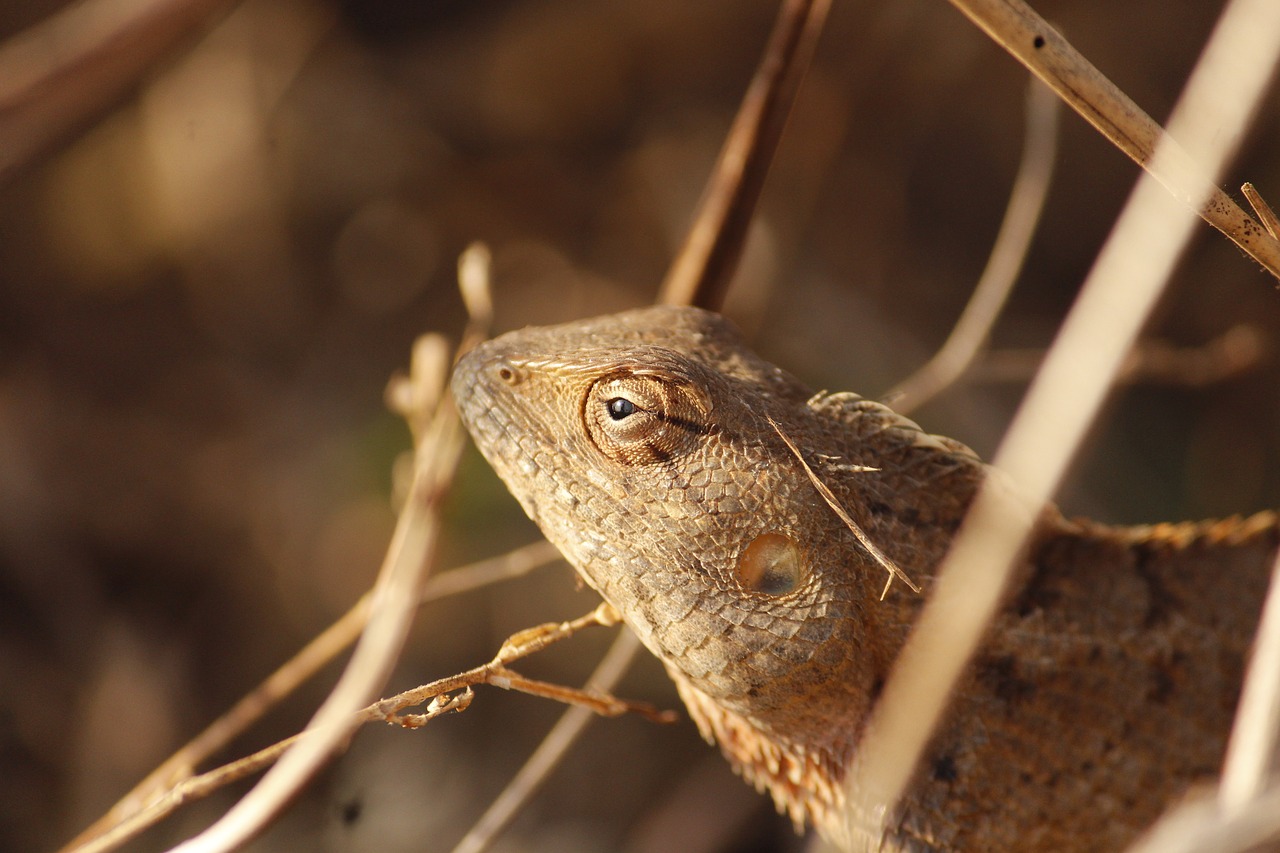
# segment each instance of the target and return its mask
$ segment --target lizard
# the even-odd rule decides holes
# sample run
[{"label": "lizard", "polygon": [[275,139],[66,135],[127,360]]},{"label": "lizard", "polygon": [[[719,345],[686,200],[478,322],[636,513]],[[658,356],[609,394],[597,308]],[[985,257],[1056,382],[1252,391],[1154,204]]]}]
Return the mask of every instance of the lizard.
[{"label": "lizard", "polygon": [[[923,603],[938,564],[988,468],[966,445],[928,432],[884,404],[849,393],[817,393],[754,354],[727,320],[697,308],[659,306],[561,325],[518,330],[479,345],[458,361],[451,384],[462,417],[483,454],[544,534],[662,662],[695,723],[745,779],[771,795],[780,810],[831,838],[843,804],[842,783],[879,691]],[[1120,850],[1195,782],[1214,775],[1220,764],[1280,530],[1274,511],[1216,521],[1124,527],[1071,519],[1046,507],[1014,580],[903,798],[876,837],[854,839],[861,849],[899,851]],[[900,582],[883,591],[884,566],[816,489],[805,467],[822,482],[868,541],[924,589],[920,595]]]}]

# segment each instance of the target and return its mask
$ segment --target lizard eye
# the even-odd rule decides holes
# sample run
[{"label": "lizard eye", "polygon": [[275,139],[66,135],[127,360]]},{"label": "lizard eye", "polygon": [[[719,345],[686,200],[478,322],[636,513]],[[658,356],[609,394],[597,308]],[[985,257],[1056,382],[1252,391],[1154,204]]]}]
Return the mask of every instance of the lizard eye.
[{"label": "lizard eye", "polygon": [[607,456],[623,464],[637,465],[665,462],[692,447],[708,429],[707,405],[699,393],[686,382],[679,382],[652,375],[627,374],[598,380],[591,388],[584,403],[583,419],[592,442]]},{"label": "lizard eye", "polygon": [[607,406],[608,412],[611,418],[616,421],[620,421],[633,414],[637,411],[635,404],[626,398],[618,397],[608,401]]}]

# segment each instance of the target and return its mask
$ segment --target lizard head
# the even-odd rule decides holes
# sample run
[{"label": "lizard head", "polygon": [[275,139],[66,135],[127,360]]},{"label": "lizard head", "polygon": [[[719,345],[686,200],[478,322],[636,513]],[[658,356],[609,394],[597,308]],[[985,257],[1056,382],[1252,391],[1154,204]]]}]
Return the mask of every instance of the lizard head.
[{"label": "lizard head", "polygon": [[[875,449],[891,446],[896,464],[927,439],[911,423],[856,395],[815,396],[798,381],[749,352],[731,326],[717,315],[691,308],[657,307],[559,326],[519,330],[482,344],[459,361],[452,383],[462,416],[479,447],[533,520],[668,668],[705,734],[714,734],[726,751],[747,750],[736,762],[752,776],[751,763],[778,763],[752,752],[751,738],[838,765],[849,749],[906,624],[891,599],[911,594],[895,588],[888,603],[879,601],[885,571],[865,552],[805,471],[816,469],[848,511],[892,552],[901,517],[883,509],[894,501],[893,486],[863,468],[886,464]],[[919,569],[917,555],[899,550],[893,559]]]}]

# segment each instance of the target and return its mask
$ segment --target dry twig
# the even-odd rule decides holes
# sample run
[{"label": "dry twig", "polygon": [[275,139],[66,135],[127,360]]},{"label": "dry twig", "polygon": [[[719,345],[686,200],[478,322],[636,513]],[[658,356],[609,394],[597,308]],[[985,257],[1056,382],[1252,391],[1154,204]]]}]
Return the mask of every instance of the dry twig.
[{"label": "dry twig", "polygon": [[[539,789],[595,716],[590,709],[578,706],[567,709],[529,758],[475,824],[454,848],[453,853],[479,853],[488,848],[498,835],[529,801],[534,793]],[[625,628],[618,635],[614,643],[588,680],[586,690],[610,692],[626,672],[641,647],[634,633]]]},{"label": "dry twig", "polygon": [[[465,710],[472,702],[474,685],[486,684],[571,703],[609,717],[633,711],[659,722],[670,722],[671,716],[644,703],[627,702],[611,696],[603,680],[581,691],[527,679],[510,670],[507,665],[568,637],[585,627],[616,624],[617,617],[607,605],[602,605],[588,615],[567,623],[552,623],[524,631],[507,640],[491,662],[378,701],[353,714],[344,722],[352,728],[372,722],[386,722],[416,729],[445,714]],[[179,806],[205,797],[217,790],[272,765],[295,744],[311,742],[327,732],[312,728],[213,770],[175,782],[102,833],[75,848],[75,853],[104,853],[115,848],[176,810]],[[427,706],[422,713],[404,714],[404,709],[421,704]]]},{"label": "dry twig", "polygon": [[[886,583],[881,594],[882,599],[887,595],[893,579],[898,578],[917,595],[921,592],[920,586],[914,583],[907,574],[879,549],[847,512],[830,489],[816,474],[803,456],[799,448],[772,418],[766,415],[766,419],[790,451],[797,459],[808,478],[827,504],[853,534],[860,544],[887,573]],[[856,466],[854,470],[872,472],[879,469]]]},{"label": "dry twig", "polygon": [[1230,819],[1244,812],[1251,802],[1259,798],[1273,780],[1278,746],[1280,742],[1280,553],[1273,568],[1271,584],[1261,617],[1224,763],[1219,791],[1219,802],[1225,818]]},{"label": "dry twig", "polygon": [[[258,784],[208,829],[173,849],[186,853],[212,853],[231,850],[257,834],[331,757],[343,749],[360,721],[352,713],[381,688],[392,668],[411,623],[422,584],[432,559],[439,530],[438,511],[462,449],[461,425],[447,397],[436,404],[431,421],[421,433],[415,453],[415,477],[373,593],[369,621],[341,678],[307,727],[308,736],[284,753]],[[417,347],[412,383],[423,390],[439,382],[447,364],[443,342],[434,347]],[[429,365],[423,356],[433,349]]]},{"label": "dry twig", "polygon": [[723,146],[686,239],[671,266],[661,288],[660,303],[697,306],[714,310],[720,307],[740,257],[755,207],[796,94],[808,67],[829,8],[830,0],[785,0],[763,58],[748,89]]},{"label": "dry twig", "polygon": [[1280,238],[1280,219],[1251,182],[1245,182],[1240,189],[1253,208],[1259,220],[1273,238]]},{"label": "dry twig", "polygon": [[952,384],[971,366],[988,341],[991,330],[1004,306],[1023,265],[1042,212],[1051,180],[1056,153],[1058,102],[1052,93],[1033,79],[1027,89],[1023,153],[1006,211],[986,266],[966,306],[944,343],[929,361],[887,394],[896,410],[906,414],[923,405]]},{"label": "dry twig", "polygon": [[[158,821],[182,803],[198,799],[252,771],[237,761],[243,772],[235,773],[224,767],[201,776],[199,782],[191,783],[195,769],[234,740],[356,641],[368,620],[371,593],[366,593],[341,617],[152,772],[88,828],[62,848],[62,853],[108,850]],[[499,556],[444,572],[427,580],[419,603],[428,602],[522,575],[560,558],[558,551],[546,541],[538,541]],[[102,845],[109,833],[111,841]],[[127,823],[127,832],[119,832]]]},{"label": "dry twig", "polygon": [[[927,603],[872,714],[854,767],[845,780],[845,838],[880,837],[958,678],[989,621],[1037,512],[1049,499],[1192,230],[1193,220],[1186,211],[1166,204],[1151,175],[1169,172],[1182,184],[1194,173],[1183,168],[1184,154],[1163,141],[1157,145],[1149,173],[1141,179],[993,461],[1015,481],[1030,511],[1020,511],[993,481],[982,489],[940,570],[932,599]],[[1235,0],[1227,7],[1173,114],[1170,130],[1210,172],[1217,173],[1232,153],[1267,84],[1280,47],[1280,7],[1267,0]],[[1204,122],[1206,112],[1221,116],[1221,122]]]},{"label": "dry twig", "polygon": [[[951,0],[952,4],[1044,82],[1103,135],[1157,179],[1172,195],[1194,210],[1275,276],[1280,279],[1280,244],[1215,184],[1178,143],[1194,148],[1189,138],[1170,133],[1178,142],[1170,142],[1157,124],[1030,7],[1020,0]],[[1227,115],[1213,101],[1200,105],[1207,120],[1216,124]],[[1222,92],[1224,96],[1236,87],[1224,79]],[[1265,25],[1261,25],[1255,37],[1265,40]],[[1164,151],[1156,158],[1157,142]]]},{"label": "dry twig", "polygon": [[[1268,343],[1262,331],[1253,324],[1241,323],[1198,346],[1180,347],[1159,339],[1140,340],[1128,354],[1116,380],[1117,384],[1160,384],[1193,388],[1204,387],[1228,380],[1256,368],[1268,353]],[[1025,382],[1032,378],[1047,354],[1043,348],[1025,349],[1002,349],[986,353],[970,371],[969,377],[972,382]]]},{"label": "dry twig", "polygon": [[65,9],[0,46],[0,184],[6,181],[69,134],[110,109],[137,84],[144,75],[196,33],[235,5],[236,0],[92,0],[68,5]]}]

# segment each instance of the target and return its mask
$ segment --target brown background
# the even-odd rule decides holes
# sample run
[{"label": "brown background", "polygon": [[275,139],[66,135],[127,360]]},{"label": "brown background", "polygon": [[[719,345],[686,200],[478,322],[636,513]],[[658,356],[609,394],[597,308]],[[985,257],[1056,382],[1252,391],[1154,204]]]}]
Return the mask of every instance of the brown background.
[{"label": "brown background", "polygon": [[[454,2],[251,0],[98,125],[0,189],[0,850],[50,849],[70,837],[172,750],[349,605],[372,580],[393,522],[390,468],[409,440],[380,398],[421,331],[458,335],[463,311],[452,285],[454,257],[474,238],[492,245],[499,330],[610,311],[651,301],[775,13],[769,2]],[[920,363],[944,336],[983,267],[1021,147],[1023,72],[942,0],[838,2],[771,179],[749,261],[727,310],[770,357],[816,386],[878,395]],[[1234,513],[1280,505],[1280,366],[1271,355],[1251,374],[1203,389],[1147,384],[1116,395],[1061,499],[1066,511],[1124,523]],[[546,702],[485,689],[471,710],[417,733],[371,729],[252,850],[449,850],[560,711]],[[626,718],[599,723],[499,846],[502,851],[787,850],[800,844],[767,804],[735,779],[686,723],[664,728]],[[1135,178],[1135,169],[1074,116],[1063,116],[1058,176],[1019,291],[994,337],[997,347],[1043,347],[1050,339]],[[1042,0],[1034,5],[1154,116],[1166,115],[1221,2]],[[425,609],[392,687],[404,687],[481,662],[515,629],[588,611],[594,600],[563,568]],[[1255,264],[1203,227],[1149,331],[1192,347],[1243,321],[1280,343],[1280,293]],[[450,501],[442,567],[493,554],[538,535],[472,450]],[[990,454],[1023,385],[974,381],[939,398],[918,419]],[[1275,93],[1226,185],[1249,179],[1280,202],[1280,98]],[[524,667],[532,675],[575,683],[610,639],[601,631]],[[198,829],[230,801],[221,796],[184,812],[129,848],[156,850]],[[296,729],[323,693],[316,685],[238,745],[238,754]],[[646,659],[621,692],[674,708],[676,699],[655,663]],[[0,29],[10,35],[53,8],[0,9]]]}]

